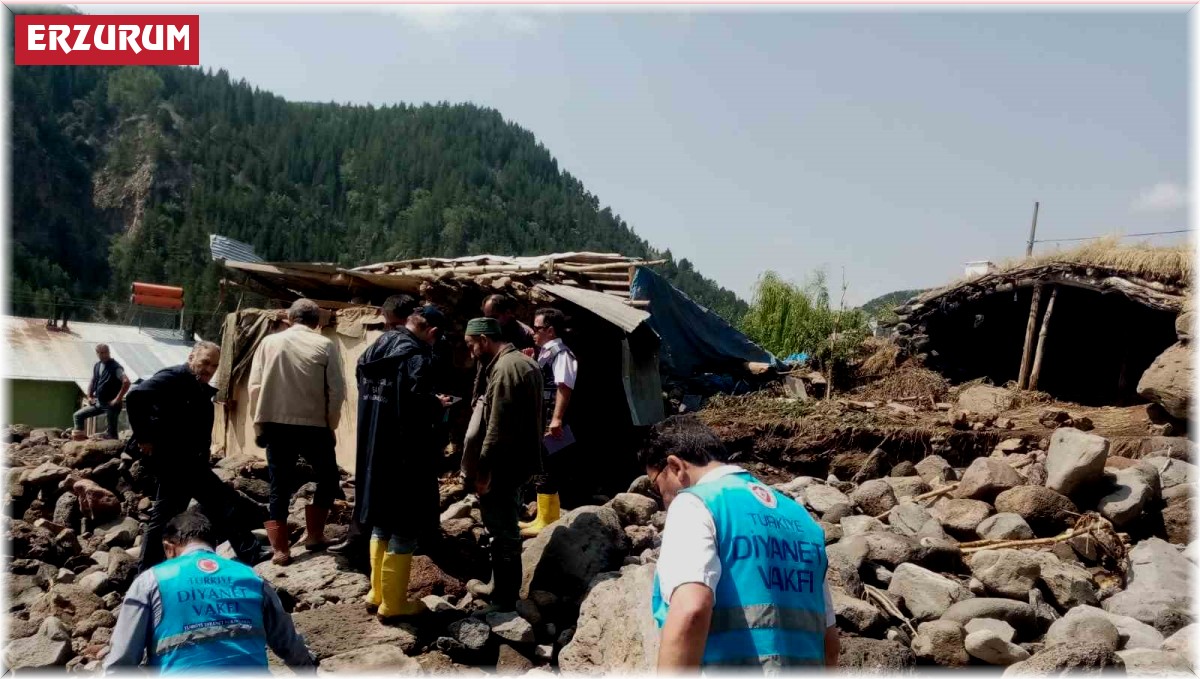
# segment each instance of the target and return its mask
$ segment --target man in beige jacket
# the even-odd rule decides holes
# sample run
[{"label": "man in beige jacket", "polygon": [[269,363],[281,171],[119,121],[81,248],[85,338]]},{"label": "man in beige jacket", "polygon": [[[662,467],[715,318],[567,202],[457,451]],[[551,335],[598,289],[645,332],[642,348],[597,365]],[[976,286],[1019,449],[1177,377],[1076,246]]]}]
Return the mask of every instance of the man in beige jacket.
[{"label": "man in beige jacket", "polygon": [[303,298],[295,301],[288,310],[289,328],[264,338],[254,354],[249,381],[249,405],[256,432],[256,444],[266,448],[270,478],[269,519],[265,525],[273,552],[272,562],[283,566],[290,562],[289,537],[287,522],[289,503],[296,488],[295,469],[298,456],[303,456],[316,472],[317,488],[311,503],[306,508],[306,549],[316,550],[325,548],[324,527],[335,499],[344,499],[335,458],[335,434],[345,396],[341,361],[333,342],[319,333],[320,309],[315,302]]}]

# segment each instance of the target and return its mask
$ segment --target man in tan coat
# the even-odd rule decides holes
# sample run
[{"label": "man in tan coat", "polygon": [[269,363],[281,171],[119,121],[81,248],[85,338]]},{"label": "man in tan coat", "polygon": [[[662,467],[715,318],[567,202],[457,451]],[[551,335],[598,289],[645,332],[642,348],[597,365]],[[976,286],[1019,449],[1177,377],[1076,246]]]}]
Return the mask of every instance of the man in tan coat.
[{"label": "man in tan coat", "polygon": [[288,310],[289,328],[263,339],[254,355],[249,381],[249,405],[256,432],[256,444],[266,448],[270,477],[269,518],[265,525],[274,555],[271,560],[279,566],[290,562],[289,539],[287,521],[290,499],[296,488],[295,469],[298,456],[303,456],[317,474],[317,488],[311,503],[306,508],[306,549],[315,550],[325,548],[324,527],[334,500],[343,498],[335,455],[335,431],[338,425],[345,394],[341,361],[333,342],[319,333],[320,309],[314,301],[297,299]]}]

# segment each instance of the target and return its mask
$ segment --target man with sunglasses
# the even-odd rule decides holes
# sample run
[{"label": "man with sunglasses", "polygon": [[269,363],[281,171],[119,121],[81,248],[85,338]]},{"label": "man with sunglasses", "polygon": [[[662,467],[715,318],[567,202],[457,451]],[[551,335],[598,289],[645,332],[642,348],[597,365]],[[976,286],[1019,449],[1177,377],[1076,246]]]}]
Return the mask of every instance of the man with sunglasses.
[{"label": "man with sunglasses", "polygon": [[836,666],[839,647],[835,616],[826,579],[827,562],[823,531],[801,505],[762,483],[738,466],[726,464],[727,451],[714,433],[693,415],[671,417],[655,426],[639,456],[653,486],[668,508],[652,599],[652,613],[661,631],[658,671],[677,671],[698,668],[758,667],[773,673],[805,666]]}]

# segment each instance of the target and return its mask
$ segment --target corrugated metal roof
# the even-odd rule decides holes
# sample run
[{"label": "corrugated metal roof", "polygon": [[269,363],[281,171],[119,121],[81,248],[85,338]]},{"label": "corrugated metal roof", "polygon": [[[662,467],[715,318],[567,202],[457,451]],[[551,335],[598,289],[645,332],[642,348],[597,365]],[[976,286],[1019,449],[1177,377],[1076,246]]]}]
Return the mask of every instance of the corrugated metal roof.
[{"label": "corrugated metal roof", "polygon": [[131,381],[148,377],[161,368],[185,362],[193,342],[159,329],[141,329],[131,326],[76,322],[69,323],[69,333],[46,329],[44,319],[37,319],[3,316],[3,329],[10,354],[9,359],[0,370],[3,378],[76,382],[86,386],[92,375],[92,368],[96,361],[95,346],[100,343],[108,344],[113,358],[123,365]]},{"label": "corrugated metal roof", "polygon": [[210,250],[213,261],[222,260],[240,262],[251,262],[256,263],[265,261],[257,255],[251,245],[227,237],[214,234],[210,234]]},{"label": "corrugated metal roof", "polygon": [[632,333],[637,327],[650,318],[650,313],[626,304],[618,297],[597,291],[556,284],[538,284],[536,288],[585,308],[620,328],[627,333]]}]

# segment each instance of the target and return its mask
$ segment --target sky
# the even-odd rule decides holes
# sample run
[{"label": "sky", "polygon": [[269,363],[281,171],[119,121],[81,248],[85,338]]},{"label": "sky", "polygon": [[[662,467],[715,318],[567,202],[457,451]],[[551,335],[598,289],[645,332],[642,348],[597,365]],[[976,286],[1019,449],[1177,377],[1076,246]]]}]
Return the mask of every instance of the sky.
[{"label": "sky", "polygon": [[[491,108],[533,133],[565,169],[653,246],[690,260],[700,272],[749,300],[759,274],[769,269],[800,283],[823,267],[837,297],[844,277],[848,306],[891,291],[936,286],[960,276],[967,260],[1005,260],[1024,253],[1035,201],[1039,201],[1038,238],[1052,239],[1188,228],[1188,63],[1187,8],[1059,12],[1042,9],[904,11],[861,8],[738,9],[355,6],[332,11],[301,7],[139,6],[82,6],[89,13],[181,12],[201,14],[200,62],[291,100],[366,104],[468,102]],[[1162,244],[1182,242],[1183,235],[1133,239]],[[1075,244],[1039,243],[1036,252]]]}]

